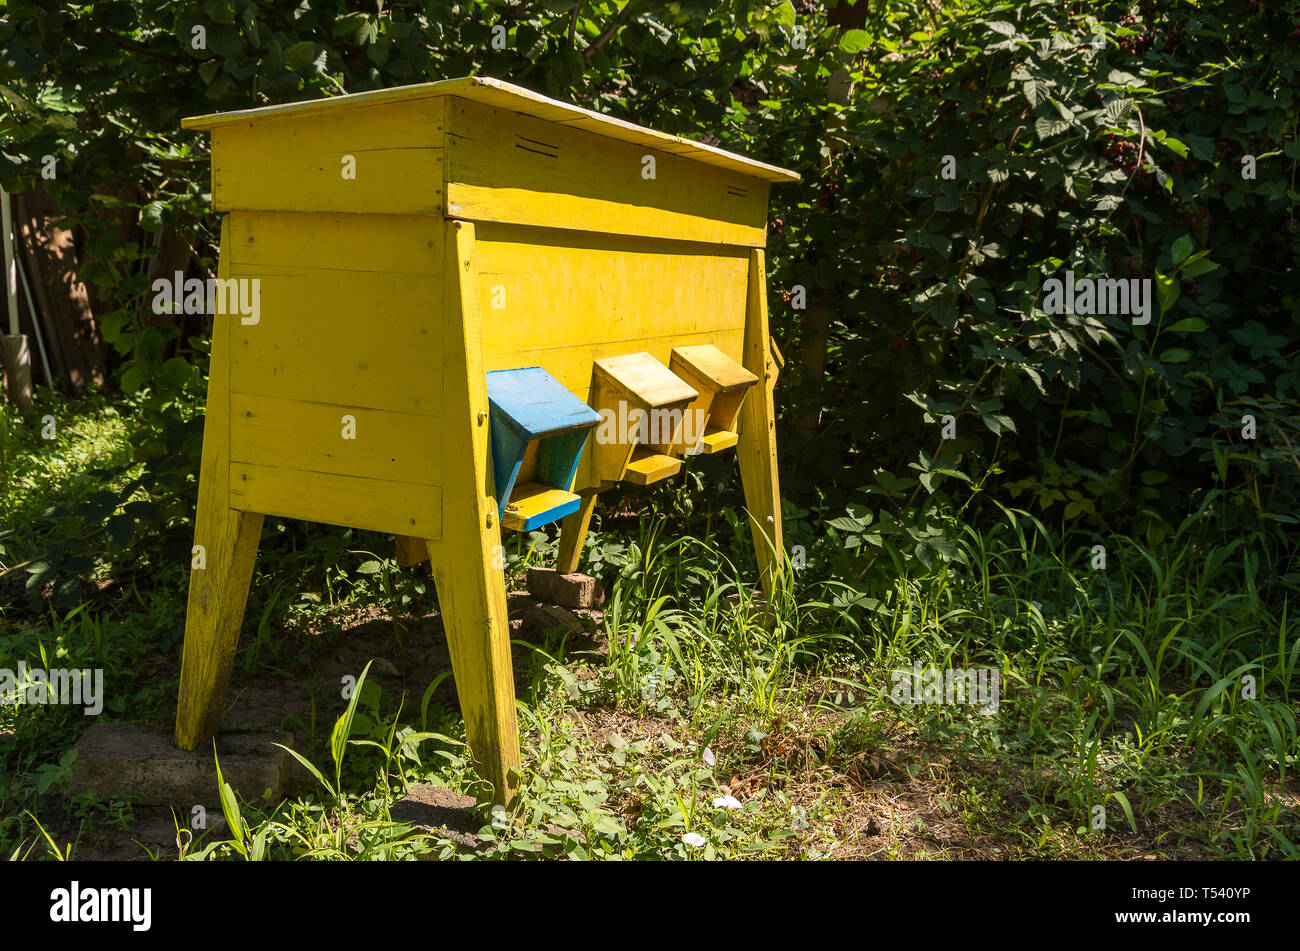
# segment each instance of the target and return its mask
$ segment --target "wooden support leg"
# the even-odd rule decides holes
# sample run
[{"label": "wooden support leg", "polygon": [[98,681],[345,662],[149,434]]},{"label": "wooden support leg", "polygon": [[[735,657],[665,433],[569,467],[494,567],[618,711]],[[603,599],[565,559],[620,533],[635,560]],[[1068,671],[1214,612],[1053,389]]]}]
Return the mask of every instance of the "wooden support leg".
[{"label": "wooden support leg", "polygon": [[448,454],[457,460],[457,466],[449,469],[443,489],[442,539],[429,542],[428,549],[453,665],[453,671],[469,741],[479,771],[491,786],[493,800],[510,806],[516,797],[520,762],[500,530],[489,459],[489,415],[476,266],[474,259],[475,229],[469,222],[447,221],[444,295],[448,323],[444,370],[440,382]]},{"label": "wooden support leg", "polygon": [[428,558],[428,548],[425,540],[409,536],[397,535],[396,540],[396,549],[395,556],[398,566],[406,567],[420,563]]},{"label": "wooden support leg", "polygon": [[750,255],[746,326],[743,364],[761,381],[746,395],[739,422],[738,459],[763,591],[770,601],[776,587],[785,581],[787,560],[784,551],[775,431],[773,392],[777,371],[770,348],[766,295],[764,251],[755,249]]},{"label": "wooden support leg", "polygon": [[583,495],[580,508],[575,512],[567,516],[561,521],[560,544],[556,570],[561,574],[569,574],[577,570],[598,492],[592,491]]},{"label": "wooden support leg", "polygon": [[196,545],[202,546],[204,567],[191,570],[175,740],[180,749],[193,750],[210,741],[218,732],[263,523],[263,515],[234,511],[214,500],[201,499],[197,520]]},{"label": "wooden support leg", "polygon": [[489,548],[478,554],[460,545],[450,546],[443,542],[430,542],[429,550],[441,613],[448,640],[457,691],[470,746],[481,775],[491,784],[493,801],[510,806],[517,792],[517,771],[520,764],[507,605],[503,571],[494,565],[494,554]]},{"label": "wooden support leg", "polygon": [[[191,751],[210,741],[218,731],[263,523],[263,515],[233,510],[230,506],[229,477],[229,373],[230,319],[218,316],[214,324],[200,477],[199,500],[190,580],[175,736],[176,746]],[[230,278],[230,215],[223,217],[219,278]]]}]

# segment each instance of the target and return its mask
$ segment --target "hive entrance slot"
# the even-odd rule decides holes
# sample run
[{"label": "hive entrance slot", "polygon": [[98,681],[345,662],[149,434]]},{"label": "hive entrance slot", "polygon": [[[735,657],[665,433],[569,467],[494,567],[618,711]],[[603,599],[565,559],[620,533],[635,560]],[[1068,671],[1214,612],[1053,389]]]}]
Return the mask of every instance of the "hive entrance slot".
[{"label": "hive entrance slot", "polygon": [[487,378],[490,412],[492,465],[501,525],[508,530],[528,531],[555,521],[577,510],[582,499],[572,491],[577,465],[590,433],[600,417],[540,367],[489,372]]},{"label": "hive entrance slot", "polygon": [[593,369],[592,402],[602,417],[594,453],[594,475],[603,482],[627,481],[647,486],[680,471],[680,461],[674,457],[684,449],[684,433],[695,435],[686,418],[686,408],[700,394],[650,354],[642,352],[597,361]]},{"label": "hive entrance slot", "polygon": [[746,393],[757,381],[757,377],[713,345],[705,344],[673,348],[670,360],[671,371],[698,391],[698,396],[686,410],[697,427],[692,431],[688,429],[681,449],[686,454],[715,453],[735,446],[738,442],[737,421]]}]

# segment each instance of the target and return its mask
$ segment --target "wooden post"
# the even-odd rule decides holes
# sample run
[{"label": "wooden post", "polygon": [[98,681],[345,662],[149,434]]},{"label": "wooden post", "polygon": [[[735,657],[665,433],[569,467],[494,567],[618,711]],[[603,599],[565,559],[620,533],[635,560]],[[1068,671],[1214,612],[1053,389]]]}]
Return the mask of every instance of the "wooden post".
[{"label": "wooden post", "polygon": [[429,553],[469,743],[481,774],[491,784],[493,801],[510,805],[517,795],[520,764],[506,594],[501,558],[502,546],[489,461],[489,415],[474,247],[475,228],[471,223],[449,220],[446,227],[443,313],[448,344],[443,351],[443,378],[440,382],[448,456],[461,464],[446,469],[444,491],[449,501],[443,509],[443,538],[429,543]]},{"label": "wooden post", "polygon": [[783,583],[788,562],[784,551],[776,445],[773,392],[777,371],[770,349],[764,251],[754,248],[750,253],[743,364],[760,381],[747,396],[742,407],[737,452],[763,592],[770,601],[776,587]]},{"label": "wooden post", "polygon": [[[263,521],[261,514],[236,511],[230,507],[229,412],[230,316],[217,314],[214,321],[194,545],[190,581],[175,738],[177,747],[191,751],[210,741],[220,728],[221,713],[236,650]],[[230,215],[222,221],[219,278],[230,277]]]},{"label": "wooden post", "polygon": [[428,558],[427,545],[423,539],[400,534],[396,536],[395,559],[399,566],[406,567],[421,563]]},{"label": "wooden post", "polygon": [[18,271],[13,239],[13,225],[8,194],[0,188],[0,225],[3,229],[3,256],[7,297],[7,308],[9,333],[3,336],[3,364],[8,398],[16,406],[24,417],[31,418],[34,414],[34,409],[31,374],[31,358],[26,337],[19,332],[18,313]]},{"label": "wooden post", "polygon": [[593,490],[583,494],[579,510],[565,517],[561,523],[559,555],[557,561],[557,570],[561,575],[576,572],[582,552],[598,493]]},{"label": "wooden post", "polygon": [[22,416],[31,419],[35,414],[31,368],[31,358],[26,335],[9,334],[2,337],[3,361],[8,399],[17,407]]}]

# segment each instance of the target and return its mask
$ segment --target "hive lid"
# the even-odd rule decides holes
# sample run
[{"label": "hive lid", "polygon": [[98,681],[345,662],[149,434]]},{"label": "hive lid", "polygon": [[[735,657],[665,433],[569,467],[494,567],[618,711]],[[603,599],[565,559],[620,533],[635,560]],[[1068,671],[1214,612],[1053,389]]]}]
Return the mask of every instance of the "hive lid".
[{"label": "hive lid", "polygon": [[455,96],[665,152],[773,183],[799,181],[799,174],[711,146],[637,125],[570,104],[553,100],[527,89],[490,77],[464,77],[322,99],[191,117],[181,120],[185,129],[202,130],[283,117],[309,116],[383,104],[422,100],[442,96]]},{"label": "hive lid", "polygon": [[757,377],[743,366],[730,358],[715,346],[710,344],[675,347],[672,352],[672,360],[675,365],[680,360],[697,376],[711,383],[717,390],[725,392],[752,385],[757,382]]},{"label": "hive lid", "polygon": [[595,361],[596,374],[602,375],[618,388],[649,408],[657,408],[692,401],[699,395],[697,391],[674,374],[665,366],[648,353],[642,352]]},{"label": "hive lid", "polygon": [[489,372],[487,378],[489,402],[502,421],[508,423],[527,438],[531,438],[595,425],[600,422],[600,415],[567,390],[541,366]]}]

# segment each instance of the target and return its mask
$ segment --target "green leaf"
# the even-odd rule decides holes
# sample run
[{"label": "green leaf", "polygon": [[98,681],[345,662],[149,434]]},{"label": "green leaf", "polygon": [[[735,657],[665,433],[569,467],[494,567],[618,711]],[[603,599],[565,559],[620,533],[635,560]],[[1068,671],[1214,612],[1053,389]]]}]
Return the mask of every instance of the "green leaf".
[{"label": "green leaf", "polygon": [[331,754],[335,765],[335,789],[341,797],[341,782],[342,766],[348,741],[351,737],[353,722],[366,677],[373,661],[368,661],[358,679],[346,710],[335,722],[330,739]]},{"label": "green leaf", "polygon": [[839,41],[839,50],[844,53],[857,54],[871,45],[871,35],[866,30],[854,29],[845,32]]},{"label": "green leaf", "polygon": [[1208,329],[1208,324],[1202,318],[1196,317],[1190,317],[1178,321],[1166,329],[1170,332],[1177,332],[1198,333]]},{"label": "green leaf", "polygon": [[305,40],[294,44],[283,51],[283,59],[285,68],[290,71],[299,71],[312,63],[315,57],[317,44],[309,40]]},{"label": "green leaf", "polygon": [[1049,118],[1040,116],[1035,121],[1035,131],[1039,139],[1045,139],[1056,135],[1064,131],[1069,128],[1069,123],[1059,118]]},{"label": "green leaf", "polygon": [[1005,430],[1015,433],[1016,429],[1013,421],[1010,416],[1003,414],[995,414],[986,414],[981,417],[987,428],[997,435],[1001,435]]},{"label": "green leaf", "polygon": [[1183,279],[1190,279],[1217,269],[1220,265],[1206,258],[1199,260],[1191,259],[1189,263],[1184,265],[1180,272]]},{"label": "green leaf", "polygon": [[1173,242],[1171,250],[1171,255],[1175,266],[1183,262],[1193,251],[1194,245],[1190,235],[1184,234]]},{"label": "green leaf", "polygon": [[1158,296],[1158,302],[1162,313],[1168,312],[1180,295],[1180,283],[1170,275],[1162,274],[1159,270],[1155,271]]},{"label": "green leaf", "polygon": [[139,223],[144,230],[152,232],[162,227],[164,214],[166,207],[165,202],[155,201],[146,205],[140,210]]},{"label": "green leaf", "polygon": [[335,790],[316,767],[302,755],[286,746],[276,743],[272,745],[278,746],[293,757],[319,781],[332,798],[338,798]]},{"label": "green leaf", "polygon": [[1165,363],[1184,363],[1188,361],[1191,355],[1188,350],[1181,348],[1171,348],[1161,353],[1160,360]]},{"label": "green leaf", "polygon": [[146,381],[146,373],[144,367],[138,364],[133,364],[124,371],[121,378],[121,385],[124,392],[128,394],[133,394],[139,391]]},{"label": "green leaf", "polygon": [[1160,141],[1167,147],[1181,158],[1186,158],[1189,151],[1188,146],[1181,141],[1172,137],[1167,136]]}]

